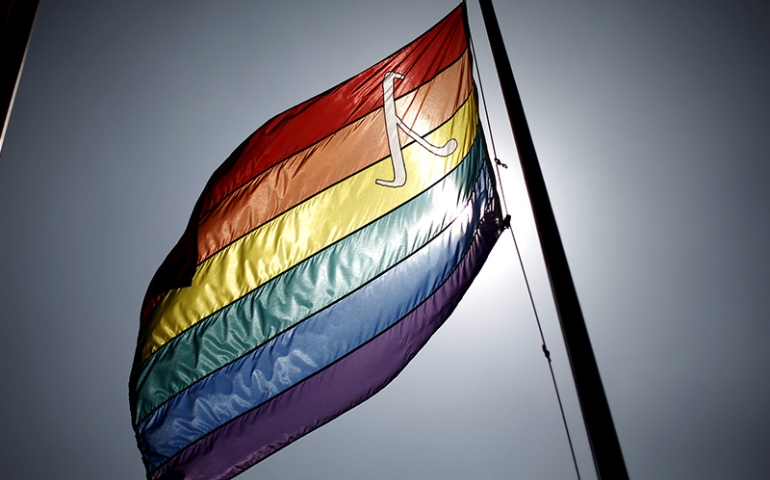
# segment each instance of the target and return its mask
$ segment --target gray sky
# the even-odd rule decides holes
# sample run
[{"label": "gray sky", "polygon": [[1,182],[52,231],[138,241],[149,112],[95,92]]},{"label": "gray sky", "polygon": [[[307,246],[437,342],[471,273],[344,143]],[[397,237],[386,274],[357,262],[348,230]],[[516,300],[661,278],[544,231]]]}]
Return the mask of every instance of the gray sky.
[{"label": "gray sky", "polygon": [[[0,301],[2,305],[0,408],[0,477],[10,479],[140,479],[145,475],[130,425],[127,388],[142,295],[157,267],[181,234],[196,199],[211,173],[247,135],[270,117],[352,76],[411,41],[454,7],[455,1],[323,2],[43,1],[40,7],[0,164]],[[770,479],[770,362],[768,308],[770,287],[770,6],[761,0],[701,1],[498,0],[496,7],[632,479]],[[575,478],[547,366],[510,237],[506,235],[455,314],[397,380],[376,397],[242,474],[241,479],[511,479]],[[476,1],[470,2],[470,17],[499,156],[510,165],[502,179],[556,371],[584,480],[595,476],[509,130]]]}]

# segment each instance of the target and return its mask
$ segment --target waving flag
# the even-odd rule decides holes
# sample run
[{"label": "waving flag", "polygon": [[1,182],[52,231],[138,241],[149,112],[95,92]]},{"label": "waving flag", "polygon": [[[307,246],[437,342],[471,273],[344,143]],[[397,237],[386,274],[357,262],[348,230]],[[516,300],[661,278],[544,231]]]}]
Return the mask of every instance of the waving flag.
[{"label": "waving flag", "polygon": [[154,276],[145,299],[135,360],[130,382],[132,420],[149,479],[228,479],[368,398],[392,381],[456,307],[500,234],[500,213],[478,118],[464,10],[460,6],[429,31],[392,56],[338,86],[273,118],[244,141],[210,179],[193,211],[187,230]]}]

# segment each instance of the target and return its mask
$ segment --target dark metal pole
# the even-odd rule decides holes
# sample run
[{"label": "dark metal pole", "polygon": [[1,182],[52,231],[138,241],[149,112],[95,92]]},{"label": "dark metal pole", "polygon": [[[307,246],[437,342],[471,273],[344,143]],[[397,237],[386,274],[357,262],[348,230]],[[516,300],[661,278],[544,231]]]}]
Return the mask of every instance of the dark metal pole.
[{"label": "dark metal pole", "polygon": [[0,4],[0,13],[2,17],[2,30],[0,34],[0,105],[3,109],[4,119],[2,129],[0,133],[0,152],[2,149],[2,145],[12,109],[15,94],[23,65],[29,39],[39,0],[3,0]]},{"label": "dark metal pole", "polygon": [[628,475],[620,446],[572,278],[567,261],[518,91],[491,0],[479,0],[490,44],[497,69],[533,211],[534,217],[564,339],[598,476],[602,480],[627,480]]}]

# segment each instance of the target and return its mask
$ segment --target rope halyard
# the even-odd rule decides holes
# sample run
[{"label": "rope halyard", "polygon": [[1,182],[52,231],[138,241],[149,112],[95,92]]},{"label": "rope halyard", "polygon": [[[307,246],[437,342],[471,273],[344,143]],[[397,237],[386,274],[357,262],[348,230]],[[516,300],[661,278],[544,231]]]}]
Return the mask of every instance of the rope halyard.
[{"label": "rope halyard", "polygon": [[[578,480],[582,480],[580,474],[573,445],[553,367],[550,352],[547,347],[546,342],[530,285],[516,238],[510,223],[511,217],[509,212],[502,182],[498,181],[502,206],[505,217],[503,226],[510,231],[512,237],[529,298],[542,342],[542,348],[544,355],[547,360],[569,446]],[[508,169],[508,165],[504,163],[498,158],[493,135],[478,64],[474,44],[470,33],[468,31],[469,43],[478,82],[481,101],[486,121],[495,168],[496,175],[500,180],[500,168]]]}]

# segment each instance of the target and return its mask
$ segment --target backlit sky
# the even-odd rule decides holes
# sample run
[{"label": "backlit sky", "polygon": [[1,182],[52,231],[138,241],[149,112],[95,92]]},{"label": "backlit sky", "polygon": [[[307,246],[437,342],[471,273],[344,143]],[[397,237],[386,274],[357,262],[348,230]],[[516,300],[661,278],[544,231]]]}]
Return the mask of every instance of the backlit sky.
[{"label": "backlit sky", "polygon": [[[154,272],[182,232],[195,201],[211,173],[245,137],[272,116],[352,76],[407,44],[455,7],[455,0],[323,1],[190,1],[42,0],[0,162],[0,471],[2,479],[140,479],[145,476],[130,424],[127,388],[142,296]],[[770,254],[770,6],[763,0],[703,1],[497,0],[496,8],[566,250],[631,479],[770,479]],[[457,311],[400,376],[379,395],[252,468],[238,479],[576,479],[538,332],[509,234],[505,235]],[[470,19],[499,158],[509,163],[502,180],[563,396],[583,480],[595,478],[587,442],[478,6],[470,1]]]}]

